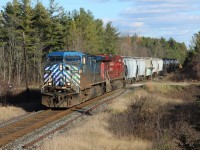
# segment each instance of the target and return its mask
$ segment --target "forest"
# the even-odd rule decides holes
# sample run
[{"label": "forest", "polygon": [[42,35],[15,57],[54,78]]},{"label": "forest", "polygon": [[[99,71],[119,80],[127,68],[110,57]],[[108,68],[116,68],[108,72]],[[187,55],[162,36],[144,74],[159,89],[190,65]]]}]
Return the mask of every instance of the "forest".
[{"label": "forest", "polygon": [[172,38],[168,39],[162,38],[164,37],[158,38],[143,37],[136,34],[134,35],[122,35],[117,28],[113,26],[112,22],[105,23],[100,19],[96,19],[92,13],[88,10],[81,8],[79,10],[67,11],[53,0],[49,0],[49,6],[45,7],[42,3],[38,2],[33,5],[30,0],[14,0],[6,4],[0,12],[0,76],[1,80],[18,85],[24,85],[26,81],[30,84],[37,84],[41,83],[43,76],[43,69],[45,62],[45,57],[49,52],[56,51],[66,51],[70,50],[79,51],[95,54],[99,53],[118,54],[125,56],[155,57],[164,58],[175,58],[179,60],[179,62],[183,63],[187,56],[188,52],[185,43],[179,43]]}]

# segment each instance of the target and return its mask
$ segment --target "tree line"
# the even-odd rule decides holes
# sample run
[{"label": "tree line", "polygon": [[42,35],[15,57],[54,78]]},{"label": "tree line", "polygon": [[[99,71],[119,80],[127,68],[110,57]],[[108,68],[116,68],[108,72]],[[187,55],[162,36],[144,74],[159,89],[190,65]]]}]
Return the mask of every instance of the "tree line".
[{"label": "tree line", "polygon": [[14,0],[6,4],[0,14],[0,76],[3,80],[14,83],[18,85],[24,84],[27,79],[33,83],[41,83],[43,76],[43,67],[46,54],[52,51],[75,50],[94,54],[101,53],[105,53],[146,57],[175,58],[182,62],[185,60],[187,48],[184,43],[178,43],[172,37],[168,40],[161,38],[154,38],[140,37],[136,35],[130,36],[121,36],[117,28],[113,26],[111,22],[104,24],[101,19],[96,19],[90,11],[87,11],[81,8],[79,10],[67,11],[53,0],[49,0],[49,6],[45,7],[41,2],[38,2],[34,5],[32,5],[31,0]]},{"label": "tree line", "polygon": [[180,63],[183,63],[187,55],[187,48],[185,44],[186,43],[181,43],[177,42],[172,38],[171,38],[168,40],[162,37],[160,38],[140,37],[139,36],[135,34],[136,35],[130,36],[120,37],[120,46],[118,46],[118,49],[121,54],[121,55],[125,55],[143,57],[150,57],[167,58],[171,58],[178,59]]},{"label": "tree line", "polygon": [[111,22],[109,22],[103,27],[103,21],[99,19],[95,19],[93,15],[90,11],[86,11],[82,8],[79,10],[75,10],[71,12],[67,12],[52,0],[49,1],[49,7],[45,8],[43,4],[39,2],[33,7],[30,0],[13,0],[13,1],[6,4],[6,5],[0,14],[0,74],[3,79],[9,82],[14,80],[17,84],[21,84],[28,75],[29,81],[39,82],[42,80],[43,72],[43,61],[46,54],[51,51],[62,50],[74,50],[92,53],[113,53],[116,48],[116,44],[118,35],[117,30],[113,27]]}]

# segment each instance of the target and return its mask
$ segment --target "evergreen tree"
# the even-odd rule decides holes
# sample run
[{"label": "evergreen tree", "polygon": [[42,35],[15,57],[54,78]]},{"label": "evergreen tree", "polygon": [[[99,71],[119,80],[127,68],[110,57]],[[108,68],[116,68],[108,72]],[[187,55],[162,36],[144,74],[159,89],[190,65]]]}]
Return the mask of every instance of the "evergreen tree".
[{"label": "evergreen tree", "polygon": [[103,51],[103,44],[104,40],[103,42],[104,38],[103,40],[104,36],[103,21],[99,19],[98,19],[96,20],[95,21],[96,27],[95,31],[97,32],[97,36],[96,43],[97,41],[96,45],[97,43],[97,50],[96,48],[97,53],[101,51]]},{"label": "evergreen tree", "polygon": [[191,45],[192,43],[191,49],[198,53],[200,53],[200,30],[197,34],[196,32],[192,38],[192,42]]},{"label": "evergreen tree", "polygon": [[118,38],[119,33],[118,33],[117,29],[113,27],[111,22],[108,22],[106,25],[104,36],[104,48],[103,52],[108,53],[116,53],[116,46]]},{"label": "evergreen tree", "polygon": [[65,40],[64,33],[64,27],[61,22],[62,22],[62,18],[64,14],[64,9],[57,4],[54,0],[50,0],[49,8],[49,12],[51,16],[51,21],[50,25],[49,32],[48,48],[50,51],[63,50],[65,45],[64,40]]},{"label": "evergreen tree", "polygon": [[13,0],[12,4],[10,1],[5,7],[2,15],[1,32],[3,33],[1,37],[1,41],[3,41],[3,45],[4,61],[4,69],[3,71],[5,79],[7,79],[9,83],[14,78],[14,74],[17,74],[18,79],[17,80],[19,84],[21,81],[21,73],[22,69],[20,65],[22,64],[21,54],[22,54],[21,48],[19,44],[21,41],[21,37],[19,37],[21,34],[21,24],[20,26],[21,21],[20,16],[22,11],[21,10],[20,4],[17,0]]}]

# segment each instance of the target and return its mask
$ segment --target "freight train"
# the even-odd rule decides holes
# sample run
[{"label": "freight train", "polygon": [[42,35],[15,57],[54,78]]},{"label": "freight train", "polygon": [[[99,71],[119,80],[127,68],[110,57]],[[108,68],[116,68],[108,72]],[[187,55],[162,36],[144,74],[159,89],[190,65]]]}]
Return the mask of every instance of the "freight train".
[{"label": "freight train", "polygon": [[73,51],[68,51],[64,52],[52,52],[47,55],[46,65],[44,69],[44,79],[43,85],[41,90],[42,96],[42,104],[48,107],[53,108],[65,108],[74,106],[90,99],[98,96],[110,91],[120,88],[124,86],[149,77],[155,75],[176,70],[179,63],[177,60],[173,59],[146,58],[136,57],[131,57],[112,55],[107,54],[93,55],[86,53],[79,52]]}]

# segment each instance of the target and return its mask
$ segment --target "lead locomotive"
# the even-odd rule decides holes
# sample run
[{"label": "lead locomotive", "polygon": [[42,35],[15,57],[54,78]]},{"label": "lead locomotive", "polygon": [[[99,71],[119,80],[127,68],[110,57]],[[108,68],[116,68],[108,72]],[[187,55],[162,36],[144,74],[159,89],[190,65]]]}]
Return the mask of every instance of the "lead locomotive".
[{"label": "lead locomotive", "polygon": [[98,96],[115,89],[122,87],[125,83],[125,67],[123,62],[123,58],[119,56],[105,55],[92,55],[80,52],[69,51],[67,52],[53,52],[47,55],[47,61],[46,65],[44,69],[44,84],[41,90],[42,94],[42,104],[48,107],[71,107],[85,101]]}]

